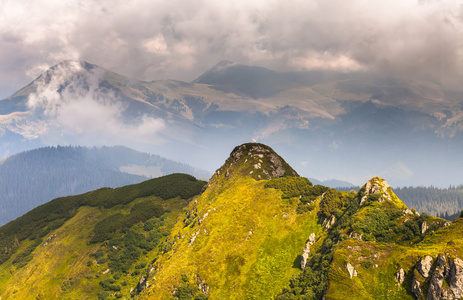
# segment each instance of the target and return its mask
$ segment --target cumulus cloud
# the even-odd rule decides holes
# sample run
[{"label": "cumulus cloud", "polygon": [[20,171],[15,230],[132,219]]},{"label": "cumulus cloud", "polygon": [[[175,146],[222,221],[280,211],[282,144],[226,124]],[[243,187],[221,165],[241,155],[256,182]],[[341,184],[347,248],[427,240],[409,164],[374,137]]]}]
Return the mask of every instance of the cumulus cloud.
[{"label": "cumulus cloud", "polygon": [[1,1],[0,6],[0,94],[14,86],[17,90],[45,68],[65,59],[82,59],[137,79],[148,80],[167,78],[191,80],[222,59],[248,64],[254,64],[278,70],[334,69],[345,72],[359,70],[380,72],[393,76],[415,76],[432,78],[447,83],[459,83],[454,79],[463,77],[463,5],[458,1],[443,0],[413,1],[394,0],[390,1],[295,0],[251,1],[236,0],[226,1],[203,0],[199,1],[173,0],[95,1],[91,0],[73,1],[39,0],[35,1]]}]

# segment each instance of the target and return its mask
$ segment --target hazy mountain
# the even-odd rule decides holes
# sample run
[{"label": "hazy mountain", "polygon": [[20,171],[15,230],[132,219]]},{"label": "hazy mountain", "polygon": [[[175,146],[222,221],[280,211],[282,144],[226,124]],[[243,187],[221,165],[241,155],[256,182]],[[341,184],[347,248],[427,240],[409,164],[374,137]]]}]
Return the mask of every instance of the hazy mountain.
[{"label": "hazy mountain", "polygon": [[207,183],[184,174],[175,174],[116,189],[106,188],[80,195],[56,199],[41,206],[0,228],[0,296],[4,299],[96,299],[128,298],[141,299],[382,299],[458,299],[462,297],[463,263],[463,220],[460,216],[454,222],[415,213],[399,199],[385,180],[377,177],[368,180],[358,192],[342,192],[312,183],[299,175],[286,161],[265,144],[250,143],[235,147],[228,158]]},{"label": "hazy mountain", "polygon": [[0,162],[0,226],[20,216],[30,210],[54,198],[82,193],[102,187],[109,187],[113,188],[143,181],[149,178],[175,173],[187,173],[200,178],[206,178],[210,175],[205,171],[200,170],[187,165],[172,161],[159,156],[140,152],[124,147],[113,147],[90,148],[80,147],[49,147],[32,150],[14,155],[5,159]]},{"label": "hazy mountain", "polygon": [[355,187],[352,183],[345,181],[338,180],[334,179],[330,179],[321,181],[314,178],[309,178],[309,179],[313,184],[317,184],[326,186],[332,188],[344,188]]},{"label": "hazy mountain", "polygon": [[1,151],[8,154],[40,145],[70,144],[75,145],[117,145],[121,144],[211,170],[226,157],[227,149],[243,142],[261,141],[271,145],[288,158],[302,175],[318,178],[333,178],[359,185],[376,173],[389,178],[393,185],[432,185],[444,186],[461,184],[463,159],[461,152],[463,145],[463,95],[445,89],[436,82],[385,78],[371,73],[295,72],[287,73],[222,61],[191,83],[169,80],[145,82],[130,79],[86,62],[66,61],[55,66],[13,95],[0,101],[0,126],[3,133]]}]

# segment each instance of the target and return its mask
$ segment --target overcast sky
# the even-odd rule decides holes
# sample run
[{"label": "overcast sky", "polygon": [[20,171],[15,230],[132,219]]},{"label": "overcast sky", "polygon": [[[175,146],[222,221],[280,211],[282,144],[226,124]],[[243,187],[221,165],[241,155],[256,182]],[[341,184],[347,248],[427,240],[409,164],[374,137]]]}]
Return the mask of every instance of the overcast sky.
[{"label": "overcast sky", "polygon": [[63,60],[84,60],[128,76],[143,80],[172,79],[191,81],[222,59],[280,70],[336,69],[345,72],[359,70],[381,72],[395,76],[428,77],[450,84],[462,86],[463,66],[463,1],[405,0],[376,1],[372,0],[238,0],[171,0],[165,1],[143,0],[68,0],[0,0],[0,98],[5,97],[28,83],[49,67]]}]

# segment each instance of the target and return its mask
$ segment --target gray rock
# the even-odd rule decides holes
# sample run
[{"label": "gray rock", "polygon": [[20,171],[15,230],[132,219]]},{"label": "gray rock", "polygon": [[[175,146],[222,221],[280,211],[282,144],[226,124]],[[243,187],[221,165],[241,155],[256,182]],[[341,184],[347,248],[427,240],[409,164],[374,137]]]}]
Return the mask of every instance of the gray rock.
[{"label": "gray rock", "polygon": [[400,269],[396,275],[395,278],[398,282],[399,286],[400,285],[404,282],[405,278],[405,273],[403,269],[404,268],[400,268]]},{"label": "gray rock", "polygon": [[311,248],[311,246],[315,241],[315,234],[313,233],[311,233],[304,249],[301,255],[301,269],[304,270],[306,266],[310,252]]},{"label": "gray rock", "polygon": [[147,278],[146,278],[142,275],[140,278],[136,288],[138,292],[142,292],[144,290],[147,285]]},{"label": "gray rock", "polygon": [[412,281],[412,285],[411,290],[413,294],[414,294],[417,299],[423,299],[422,294],[421,285],[417,278],[416,279],[415,275]]},{"label": "gray rock", "polygon": [[362,198],[360,204],[361,207],[365,202],[370,194],[381,194],[381,196],[378,200],[379,202],[383,202],[386,200],[391,200],[391,197],[387,191],[391,188],[389,184],[383,179],[382,179],[375,177],[367,182],[365,185],[365,194]]},{"label": "gray rock", "polygon": [[47,246],[57,235],[58,234],[53,234],[49,236],[44,243],[43,246]]},{"label": "gray rock", "polygon": [[428,278],[430,274],[429,273],[431,269],[433,260],[431,256],[428,255],[419,261],[416,267],[417,269],[423,277]]},{"label": "gray rock", "polygon": [[335,223],[336,219],[334,215],[332,215],[325,226],[326,229],[328,229]]},{"label": "gray rock", "polygon": [[463,260],[459,259],[460,258],[455,258],[451,264],[450,269],[450,273],[449,284],[450,288],[454,295],[456,299],[458,299],[463,298]]},{"label": "gray rock", "polygon": [[315,233],[311,233],[309,237],[309,240],[308,240],[312,245],[315,241]]},{"label": "gray rock", "polygon": [[426,221],[423,221],[422,225],[421,226],[421,234],[423,234],[427,231],[429,227]]},{"label": "gray rock", "polygon": [[[429,284],[427,296],[426,300],[440,300],[441,298],[441,292],[445,274],[445,257],[441,256],[440,256],[436,264],[436,267],[432,274]],[[441,257],[442,259],[443,257],[443,263],[442,261]]]},{"label": "gray rock", "polygon": [[354,278],[352,277],[357,276],[357,272],[355,268],[348,262],[346,265],[346,268],[349,274],[350,278]]}]

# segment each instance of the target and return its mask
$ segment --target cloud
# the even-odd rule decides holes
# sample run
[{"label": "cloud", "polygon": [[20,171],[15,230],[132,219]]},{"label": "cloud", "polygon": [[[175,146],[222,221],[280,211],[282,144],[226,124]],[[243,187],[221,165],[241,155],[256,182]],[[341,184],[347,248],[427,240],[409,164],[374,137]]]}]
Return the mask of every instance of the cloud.
[{"label": "cloud", "polygon": [[457,1],[361,1],[322,0],[224,1],[203,0],[199,1],[173,0],[96,1],[92,0],[72,1],[39,0],[35,1],[1,1],[0,6],[0,55],[0,92],[19,88],[36,76],[46,67],[66,59],[81,59],[141,80],[169,78],[192,80],[220,60],[225,59],[242,63],[259,65],[278,70],[333,69],[343,71],[362,70],[373,71],[393,76],[416,76],[433,78],[451,84],[463,76],[463,5]]},{"label": "cloud", "polygon": [[101,69],[93,69],[89,71],[84,68],[80,62],[69,61],[58,65],[35,81],[36,85],[36,92],[30,95],[27,102],[28,106],[42,117],[35,121],[36,126],[49,144],[68,142],[83,145],[122,145],[133,146],[139,144],[159,145],[166,141],[162,136],[166,128],[165,120],[146,115],[139,116],[135,122],[126,123],[122,121],[124,112],[126,108],[113,92],[100,87],[99,83],[105,72]]}]

